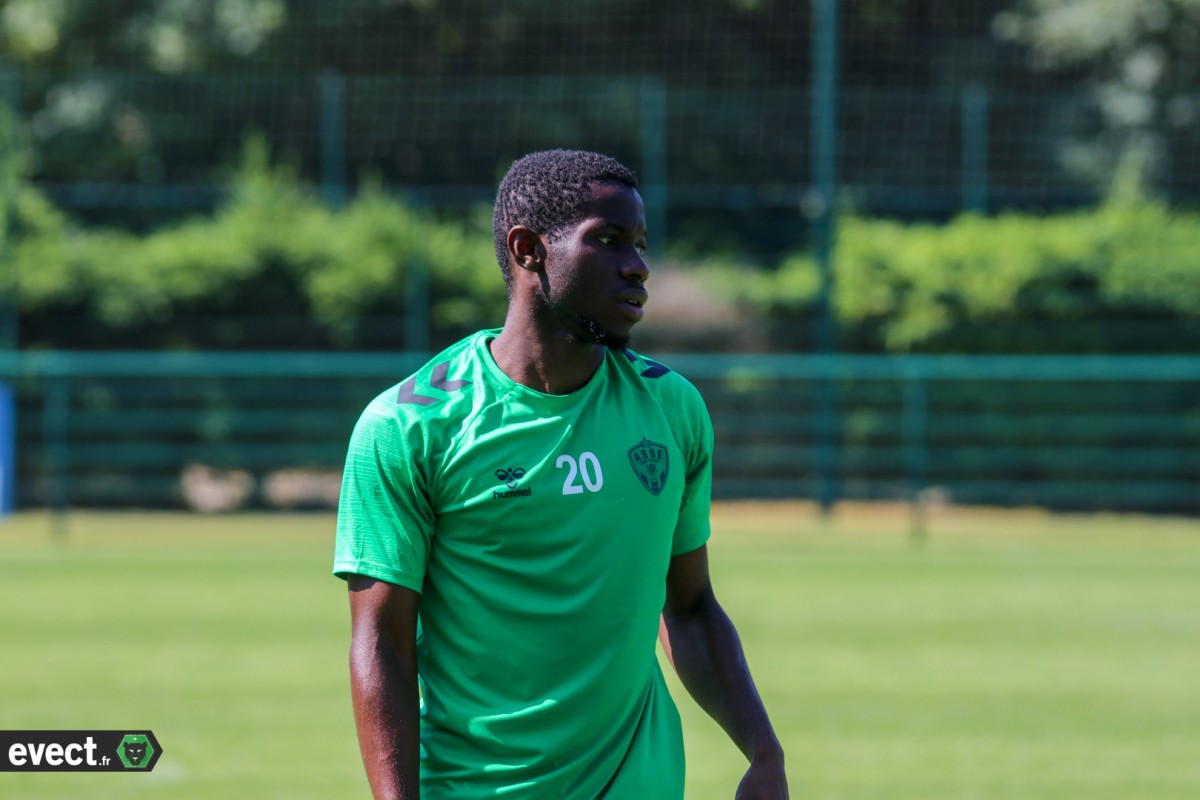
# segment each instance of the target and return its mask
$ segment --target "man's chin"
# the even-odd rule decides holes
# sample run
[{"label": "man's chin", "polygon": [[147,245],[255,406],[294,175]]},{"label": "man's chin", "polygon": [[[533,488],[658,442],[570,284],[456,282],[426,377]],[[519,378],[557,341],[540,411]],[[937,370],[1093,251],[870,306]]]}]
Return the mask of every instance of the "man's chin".
[{"label": "man's chin", "polygon": [[618,351],[623,351],[629,347],[632,338],[628,335],[622,336],[608,335],[599,341],[600,344],[611,350]]},{"label": "man's chin", "polygon": [[595,320],[580,316],[578,320],[587,334],[587,338],[609,349],[618,351],[626,349],[630,345],[631,337],[629,333],[619,334],[605,328]]}]

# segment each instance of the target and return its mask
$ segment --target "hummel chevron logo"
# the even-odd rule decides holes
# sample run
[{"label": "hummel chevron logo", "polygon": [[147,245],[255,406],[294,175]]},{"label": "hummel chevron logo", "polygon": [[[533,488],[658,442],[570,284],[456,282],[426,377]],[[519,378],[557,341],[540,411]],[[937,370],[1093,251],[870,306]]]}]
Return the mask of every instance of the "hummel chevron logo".
[{"label": "hummel chevron logo", "polygon": [[498,480],[505,482],[508,488],[512,489],[516,488],[518,482],[525,474],[525,469],[518,467],[514,468],[496,470],[495,475]]},{"label": "hummel chevron logo", "polygon": [[[444,362],[435,366],[430,377],[430,387],[444,391],[448,393],[459,390],[464,386],[469,385],[470,381],[456,379],[448,381],[449,362]],[[417,393],[415,388],[416,384],[416,375],[406,380],[400,386],[396,404],[415,404],[425,406],[438,402],[440,398],[433,397]]]},{"label": "hummel chevron logo", "polygon": [[469,385],[470,381],[456,379],[454,380],[447,380],[449,367],[449,362],[444,362],[437,365],[432,371],[430,383],[431,387],[448,392],[456,391],[464,386]]},{"label": "hummel chevron logo", "polygon": [[531,487],[517,489],[518,483],[527,473],[523,468],[515,467],[516,468],[498,469],[494,473],[497,480],[504,481],[508,491],[493,490],[493,499],[503,499],[515,497],[531,496]]},{"label": "hummel chevron logo", "polygon": [[[653,378],[657,378],[672,371],[668,367],[645,357],[640,358],[648,367],[641,372],[642,377]],[[631,363],[636,363],[639,358],[627,349],[623,351],[625,355]]]}]

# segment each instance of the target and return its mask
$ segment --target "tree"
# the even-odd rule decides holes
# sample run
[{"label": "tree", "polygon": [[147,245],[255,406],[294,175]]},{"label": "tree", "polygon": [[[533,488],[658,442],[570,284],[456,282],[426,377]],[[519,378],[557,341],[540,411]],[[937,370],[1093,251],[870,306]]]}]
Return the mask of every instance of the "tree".
[{"label": "tree", "polygon": [[1179,165],[1196,162],[1200,122],[1200,107],[1194,93],[1200,74],[1200,0],[1019,0],[1015,8],[996,17],[995,28],[1000,37],[1028,45],[1031,67],[1043,73],[1081,72],[1093,89],[1102,124],[1094,134],[1073,142],[1066,155],[1076,169],[1103,183],[1111,180],[1122,160],[1139,166],[1145,185],[1168,193],[1186,179]]},{"label": "tree", "polygon": [[175,72],[230,63],[253,55],[271,35],[285,24],[287,9],[285,0],[3,0],[0,4],[0,37],[2,57],[24,66],[78,69],[100,66],[117,67],[143,67],[162,72]]}]

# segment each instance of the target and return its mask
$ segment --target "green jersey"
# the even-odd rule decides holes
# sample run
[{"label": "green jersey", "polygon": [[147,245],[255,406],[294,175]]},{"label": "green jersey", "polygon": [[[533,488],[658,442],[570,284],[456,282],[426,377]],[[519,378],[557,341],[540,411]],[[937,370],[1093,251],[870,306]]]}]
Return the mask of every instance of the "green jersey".
[{"label": "green jersey", "polygon": [[684,762],[680,721],[656,660],[655,645],[670,557],[702,547],[708,537],[713,433],[707,411],[696,388],[666,367],[629,351],[606,350],[604,361],[587,385],[567,395],[547,395],[516,383],[499,370],[487,345],[500,331],[482,331],[451,347],[368,406],[352,435],[339,510],[334,573],[366,575],[421,592],[416,649],[421,697],[421,789],[426,800],[492,797],[675,800],[683,795]]}]

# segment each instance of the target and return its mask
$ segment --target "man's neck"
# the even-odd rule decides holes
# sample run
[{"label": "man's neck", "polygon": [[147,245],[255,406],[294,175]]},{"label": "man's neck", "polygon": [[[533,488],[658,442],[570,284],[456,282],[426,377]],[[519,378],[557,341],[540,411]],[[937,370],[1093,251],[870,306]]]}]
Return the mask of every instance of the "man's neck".
[{"label": "man's neck", "polygon": [[566,394],[581,388],[590,380],[604,360],[604,346],[594,342],[583,341],[562,331],[544,332],[526,321],[514,319],[511,313],[500,334],[489,343],[491,355],[500,369],[515,382],[545,394]]}]

